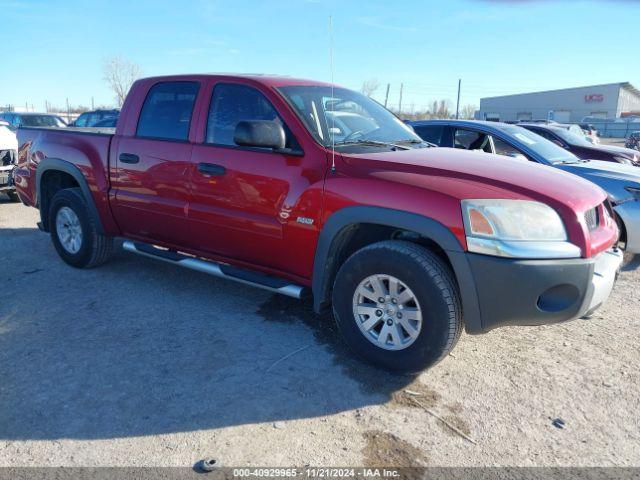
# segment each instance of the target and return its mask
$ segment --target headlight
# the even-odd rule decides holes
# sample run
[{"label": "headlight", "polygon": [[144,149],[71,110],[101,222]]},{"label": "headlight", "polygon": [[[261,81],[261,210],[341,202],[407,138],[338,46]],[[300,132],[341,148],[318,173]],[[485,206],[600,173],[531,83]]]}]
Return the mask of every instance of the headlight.
[{"label": "headlight", "polygon": [[469,252],[509,257],[528,258],[568,258],[580,256],[580,249],[569,242],[565,227],[558,213],[547,205],[535,201],[494,199],[462,200],[463,218]]},{"label": "headlight", "polygon": [[640,188],[636,187],[625,187],[626,190],[631,193],[634,199],[636,200],[640,200]]},{"label": "headlight", "polygon": [[633,160],[630,159],[626,157],[620,156],[615,156],[613,157],[615,161],[620,163],[629,165],[633,165]]}]

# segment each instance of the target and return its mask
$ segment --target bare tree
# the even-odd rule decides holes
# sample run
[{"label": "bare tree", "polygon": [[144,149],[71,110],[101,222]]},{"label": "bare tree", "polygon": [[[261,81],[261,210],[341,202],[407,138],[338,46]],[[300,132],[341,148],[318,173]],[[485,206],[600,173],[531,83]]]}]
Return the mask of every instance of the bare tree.
[{"label": "bare tree", "polygon": [[104,66],[104,79],[114,93],[118,107],[122,107],[125,98],[131,86],[140,75],[140,69],[137,64],[121,57],[117,56],[106,60]]},{"label": "bare tree", "polygon": [[362,93],[367,96],[370,97],[377,91],[380,85],[377,79],[370,79],[362,83],[361,92]]},{"label": "bare tree", "polygon": [[467,104],[462,107],[459,114],[461,119],[474,119],[476,110],[478,109],[476,106],[471,104]]}]

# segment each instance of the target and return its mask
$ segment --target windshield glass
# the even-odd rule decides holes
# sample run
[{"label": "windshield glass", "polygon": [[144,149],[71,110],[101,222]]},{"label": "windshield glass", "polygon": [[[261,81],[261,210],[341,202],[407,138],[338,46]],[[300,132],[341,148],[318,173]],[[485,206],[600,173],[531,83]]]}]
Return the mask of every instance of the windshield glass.
[{"label": "windshield glass", "polygon": [[588,141],[587,141],[583,135],[577,135],[571,131],[560,128],[557,128],[552,131],[568,143],[572,145],[583,146],[589,147],[593,145]]},{"label": "windshield glass", "polygon": [[521,127],[512,126],[503,129],[504,132],[524,144],[543,158],[553,164],[562,163],[573,163],[579,161],[578,157],[543,137]]},{"label": "windshield glass", "polygon": [[26,115],[21,117],[21,125],[29,127],[65,127],[64,123],[58,118],[54,116],[46,115]]},{"label": "windshield glass", "polygon": [[287,99],[312,135],[324,146],[330,147],[334,141],[337,147],[369,142],[380,142],[383,148],[385,143],[422,143],[421,139],[409,127],[378,103],[363,95],[343,88],[333,88],[326,86],[289,86],[278,89]]}]

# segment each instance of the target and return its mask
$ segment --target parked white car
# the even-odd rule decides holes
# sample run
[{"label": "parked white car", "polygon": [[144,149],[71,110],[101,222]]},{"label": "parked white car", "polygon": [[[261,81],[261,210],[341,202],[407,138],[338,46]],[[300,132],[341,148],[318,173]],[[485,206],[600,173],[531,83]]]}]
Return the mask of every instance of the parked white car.
[{"label": "parked white car", "polygon": [[585,123],[580,123],[579,126],[582,130],[587,140],[596,145],[600,144],[599,133],[595,126],[591,124]]},{"label": "parked white car", "polygon": [[13,184],[12,172],[16,165],[17,161],[18,141],[15,133],[7,127],[9,127],[8,121],[0,120],[0,192],[5,193],[12,201],[18,201],[19,199]]}]

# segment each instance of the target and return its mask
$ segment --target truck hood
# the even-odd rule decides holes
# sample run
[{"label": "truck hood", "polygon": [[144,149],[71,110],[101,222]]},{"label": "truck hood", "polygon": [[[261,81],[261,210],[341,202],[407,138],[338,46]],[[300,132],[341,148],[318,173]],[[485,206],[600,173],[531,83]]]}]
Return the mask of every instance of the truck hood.
[{"label": "truck hood", "polygon": [[401,151],[355,154],[342,154],[345,164],[361,169],[369,169],[369,175],[399,183],[432,189],[461,199],[470,198],[504,198],[529,199],[544,202],[564,210],[568,208],[574,212],[584,212],[605,200],[606,196],[604,191],[592,183],[577,176],[556,168],[522,160],[479,152],[447,148],[425,148]]},{"label": "truck hood", "polygon": [[629,187],[640,188],[640,168],[634,166],[611,162],[592,160],[590,161],[573,164],[556,165],[556,167],[584,178],[593,182],[605,190],[613,203],[619,203],[624,200],[631,198],[631,194],[624,188]]}]

